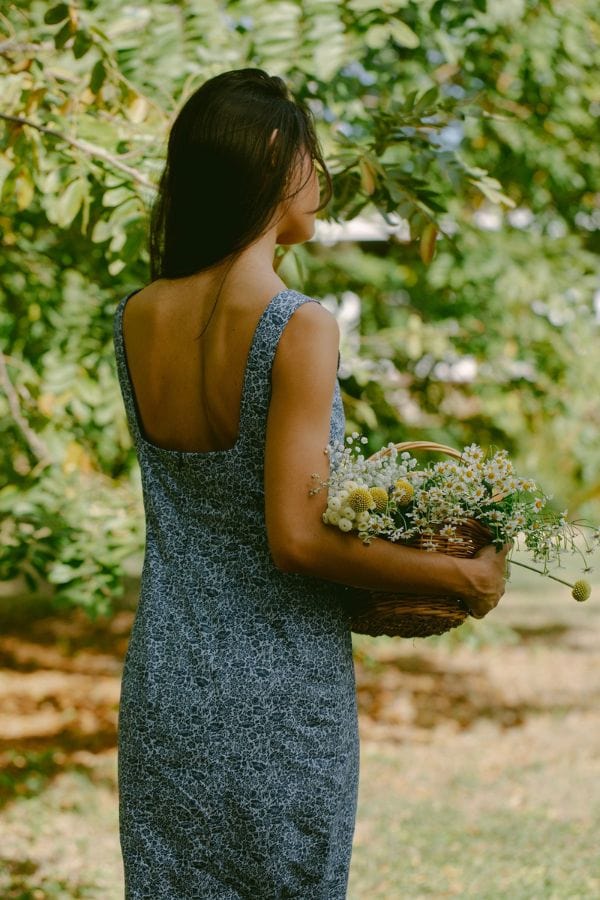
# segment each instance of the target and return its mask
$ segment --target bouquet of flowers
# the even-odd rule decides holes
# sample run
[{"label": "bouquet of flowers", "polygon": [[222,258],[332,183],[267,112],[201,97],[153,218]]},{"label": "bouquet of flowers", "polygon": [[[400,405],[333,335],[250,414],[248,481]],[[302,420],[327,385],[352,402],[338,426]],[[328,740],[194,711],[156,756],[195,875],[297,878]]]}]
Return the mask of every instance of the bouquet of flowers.
[{"label": "bouquet of flowers", "polygon": [[[600,541],[600,529],[582,523],[568,522],[566,511],[558,513],[550,510],[547,504],[549,499],[532,479],[518,477],[506,450],[486,454],[476,443],[461,451],[428,442],[395,445],[391,443],[366,459],[359,449],[368,440],[355,432],[342,444],[328,446],[331,462],[330,476],[326,482],[313,475],[320,483],[311,489],[311,494],[328,487],[328,503],[323,515],[324,522],[345,532],[355,531],[366,544],[378,537],[456,556],[473,556],[484,544],[513,542],[516,549],[526,549],[534,562],[543,564],[540,569],[512,559],[511,563],[523,566],[569,586],[575,599],[582,602],[590,596],[590,585],[583,578],[572,584],[548,572],[552,563],[560,564],[562,553],[580,553],[584,571],[590,571],[586,556]],[[405,598],[380,592],[371,592],[367,602],[363,591],[354,612],[353,630],[410,636],[440,633],[464,620],[469,611],[455,601],[426,598]],[[442,452],[452,458],[420,466],[409,450],[422,449]]]}]

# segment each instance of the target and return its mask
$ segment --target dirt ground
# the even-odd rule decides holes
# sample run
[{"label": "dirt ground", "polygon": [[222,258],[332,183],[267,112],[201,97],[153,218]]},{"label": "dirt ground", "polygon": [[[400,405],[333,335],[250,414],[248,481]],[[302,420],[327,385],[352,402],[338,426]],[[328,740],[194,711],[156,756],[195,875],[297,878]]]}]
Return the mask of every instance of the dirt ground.
[{"label": "dirt ground", "polygon": [[[408,640],[354,636],[361,739],[361,784],[349,893],[349,900],[448,897],[507,898],[594,898],[600,896],[600,861],[596,835],[600,819],[600,599],[577,605],[565,591],[526,579],[517,583],[490,617],[461,628],[467,639],[459,644],[453,631],[443,639]],[[121,667],[135,611],[125,606],[113,618],[93,623],[79,610],[57,615],[3,599],[0,612],[0,897],[26,900],[81,897],[112,900],[123,897],[116,790],[116,731]]]}]

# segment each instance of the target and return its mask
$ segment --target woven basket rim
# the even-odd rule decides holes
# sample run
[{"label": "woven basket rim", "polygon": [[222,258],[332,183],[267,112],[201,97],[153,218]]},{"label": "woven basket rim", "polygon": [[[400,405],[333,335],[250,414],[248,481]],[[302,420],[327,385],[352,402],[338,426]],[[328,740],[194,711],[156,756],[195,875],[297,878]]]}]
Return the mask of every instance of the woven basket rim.
[{"label": "woven basket rim", "polygon": [[[450,446],[431,441],[416,441],[410,441],[398,442],[393,445],[399,452],[414,450],[428,450],[432,452],[439,452],[444,453],[456,459],[460,460],[463,456],[462,452]],[[391,447],[387,446],[375,452],[368,457],[369,460],[376,459],[381,456],[385,456],[391,453]]]},{"label": "woven basket rim", "polygon": [[[449,456],[459,461],[463,459],[463,453],[455,448],[437,442],[429,441],[407,441],[403,442],[398,442],[393,445],[399,452],[414,450],[427,450],[431,452],[436,452],[445,453]],[[392,447],[386,446],[367,457],[370,462],[382,457],[390,455]],[[504,493],[499,493],[494,495],[490,498],[490,502],[495,502],[504,498],[508,494]]]},{"label": "woven basket rim", "polygon": [[[351,609],[351,630],[374,635],[388,634],[404,637],[419,637],[442,633],[462,623],[470,614],[466,605],[456,598],[452,600],[414,595],[396,595],[392,592],[372,590],[368,592],[371,601],[365,606],[364,601]],[[459,461],[464,455],[455,448],[432,441],[406,441],[392,444],[399,452],[417,450],[443,453]],[[456,525],[458,535],[463,529],[466,537],[471,531],[471,544],[478,544],[474,532],[479,532],[479,539],[486,533],[493,537],[486,525],[472,517]],[[441,538],[435,534],[426,536],[420,535],[408,542],[413,545],[419,541],[437,544],[440,552],[458,556],[457,548],[454,553],[446,538]],[[389,455],[393,447],[387,445],[367,458],[373,460]],[[390,618],[390,607],[395,607],[400,615]],[[496,495],[493,500],[506,495]]]}]

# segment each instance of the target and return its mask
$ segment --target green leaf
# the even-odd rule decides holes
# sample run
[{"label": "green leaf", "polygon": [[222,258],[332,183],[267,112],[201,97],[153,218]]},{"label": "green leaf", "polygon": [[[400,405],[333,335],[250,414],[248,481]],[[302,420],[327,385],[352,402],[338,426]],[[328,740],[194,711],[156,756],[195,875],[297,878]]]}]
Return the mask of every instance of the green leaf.
[{"label": "green leaf", "polygon": [[72,33],[72,25],[69,19],[61,28],[57,33],[54,39],[56,49],[62,49],[65,45],[69,39]]},{"label": "green leaf", "polygon": [[416,49],[420,44],[420,40],[416,33],[405,23],[398,19],[390,21],[391,35],[396,42],[397,43],[409,49]]},{"label": "green leaf", "polygon": [[71,223],[78,213],[88,186],[85,178],[77,178],[69,184],[58,200],[54,208],[54,220],[60,227],[66,227]]},{"label": "green leaf", "polygon": [[437,0],[433,5],[430,10],[430,17],[432,22],[435,27],[439,27],[441,25],[441,21],[443,9],[444,4],[446,4],[448,0]]},{"label": "green leaf", "polygon": [[365,44],[371,49],[376,50],[380,50],[386,45],[392,35],[390,26],[391,22],[384,25],[380,24],[374,25],[368,29],[364,36]]},{"label": "green leaf", "polygon": [[88,32],[84,30],[81,30],[76,33],[73,45],[73,53],[76,59],[83,57],[86,54],[93,44],[93,40]]},{"label": "green leaf", "polygon": [[424,94],[420,96],[415,105],[414,110],[417,114],[421,114],[425,110],[437,101],[439,92],[437,86],[434,86],[425,91]]},{"label": "green leaf", "polygon": [[47,24],[56,24],[63,21],[69,17],[69,8],[67,4],[61,3],[48,10],[44,16],[44,22]]},{"label": "green leaf", "polygon": [[126,264],[124,260],[116,259],[111,262],[108,266],[108,270],[111,275],[114,276],[118,274],[124,269]]},{"label": "green leaf", "polygon": [[115,207],[127,200],[131,197],[131,188],[124,186],[119,186],[105,191],[102,202],[105,207]]},{"label": "green leaf", "polygon": [[7,156],[3,155],[0,158],[0,196],[2,195],[2,191],[6,180],[8,176],[12,171],[14,167],[14,163]]},{"label": "green leaf", "polygon": [[22,573],[24,577],[26,583],[28,587],[31,591],[35,591],[38,587],[39,581],[31,572],[26,569],[24,569]]},{"label": "green leaf", "polygon": [[18,209],[22,210],[28,207],[33,199],[35,189],[30,173],[23,169],[17,176],[15,180],[15,195]]},{"label": "green leaf", "polygon": [[91,238],[94,243],[101,243],[111,238],[113,230],[112,222],[102,219],[98,219],[95,224],[92,231]]},{"label": "green leaf", "polygon": [[90,78],[90,88],[93,93],[97,94],[105,81],[106,75],[106,71],[103,60],[98,60],[93,67]]},{"label": "green leaf", "polygon": [[76,570],[69,566],[68,566],[61,562],[56,562],[48,571],[48,582],[55,584],[64,584],[77,578],[78,574]]},{"label": "green leaf", "polygon": [[406,96],[403,106],[408,111],[412,111],[414,107],[418,93],[417,89],[412,89]]},{"label": "green leaf", "polygon": [[483,180],[475,179],[468,180],[483,193],[485,197],[495,204],[503,204],[512,208],[516,205],[514,201],[496,188],[495,184],[500,184],[494,179]]}]

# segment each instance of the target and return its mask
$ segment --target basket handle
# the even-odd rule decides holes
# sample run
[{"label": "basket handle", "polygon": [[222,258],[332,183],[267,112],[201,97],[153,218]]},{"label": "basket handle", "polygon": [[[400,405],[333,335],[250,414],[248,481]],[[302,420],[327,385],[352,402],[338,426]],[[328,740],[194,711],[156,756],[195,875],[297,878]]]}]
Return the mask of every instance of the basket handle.
[{"label": "basket handle", "polygon": [[[394,445],[399,452],[414,450],[426,450],[445,453],[447,455],[458,460],[462,460],[462,453],[454,448],[434,442],[424,441],[408,441],[397,443]],[[390,454],[391,448],[385,447],[371,455],[368,459],[375,460],[379,458]],[[495,502],[503,499],[508,494],[500,492],[494,495],[490,498],[490,502]]]},{"label": "basket handle", "polygon": [[[458,460],[462,459],[462,453],[454,448],[434,442],[426,441],[408,441],[397,443],[393,446],[400,452],[414,450],[426,450],[445,453],[445,454]],[[389,455],[391,451],[390,447],[385,447],[370,456],[369,460],[375,460],[381,457]]]}]

